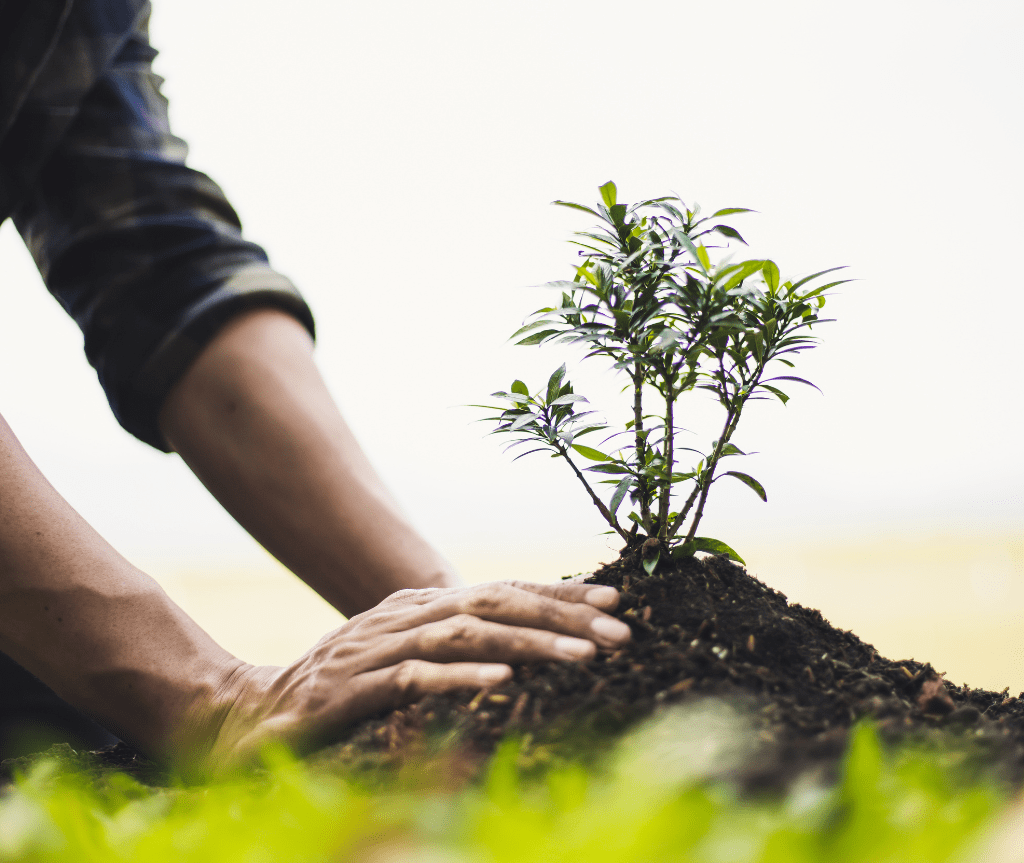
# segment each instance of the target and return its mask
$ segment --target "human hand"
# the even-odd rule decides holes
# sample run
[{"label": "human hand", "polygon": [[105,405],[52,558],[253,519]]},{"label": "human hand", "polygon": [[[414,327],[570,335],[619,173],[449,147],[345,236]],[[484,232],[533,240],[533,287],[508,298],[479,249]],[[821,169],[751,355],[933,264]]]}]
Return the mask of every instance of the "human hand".
[{"label": "human hand", "polygon": [[438,588],[399,591],[329,634],[300,659],[286,668],[246,666],[234,672],[219,703],[228,706],[194,718],[190,726],[196,730],[218,725],[205,761],[217,768],[250,760],[269,740],[280,740],[301,753],[326,744],[349,724],[376,713],[412,702],[430,693],[501,685],[513,676],[510,664],[539,661],[578,661],[592,658],[598,648],[617,648],[631,637],[628,625],[604,613],[617,607],[619,596],[615,588],[575,583],[544,585],[521,582],[497,582],[466,588]]}]

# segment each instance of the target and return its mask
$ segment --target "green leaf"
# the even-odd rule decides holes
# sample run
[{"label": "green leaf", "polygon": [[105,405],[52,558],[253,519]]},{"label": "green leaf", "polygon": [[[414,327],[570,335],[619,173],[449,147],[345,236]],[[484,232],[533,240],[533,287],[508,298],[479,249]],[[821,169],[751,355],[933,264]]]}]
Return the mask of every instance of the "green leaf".
[{"label": "green leaf", "polygon": [[530,403],[530,397],[521,393],[516,393],[496,392],[490,394],[491,396],[519,404]]},{"label": "green leaf", "polygon": [[597,212],[590,208],[576,203],[558,200],[554,200],[552,204],[582,211],[588,213],[593,216],[600,219],[601,217]]},{"label": "green leaf", "polygon": [[707,268],[702,263],[696,247],[688,235],[683,230],[676,228],[672,228],[672,235],[691,253],[706,275],[710,275]]},{"label": "green leaf", "polygon": [[711,230],[717,231],[727,237],[733,239],[735,239],[744,244],[747,244],[739,232],[727,225],[719,225]]},{"label": "green leaf", "polygon": [[617,189],[614,182],[610,181],[598,187],[603,201],[609,209],[616,205],[617,201]]},{"label": "green leaf", "polygon": [[537,417],[531,413],[526,413],[514,421],[511,425],[509,431],[518,431],[522,429],[526,426],[534,422],[539,421]]},{"label": "green leaf", "polygon": [[611,461],[609,456],[593,448],[579,444],[573,444],[572,448],[585,457],[593,461],[606,462]]},{"label": "green leaf", "polygon": [[555,399],[550,401],[548,404],[553,406],[556,405],[569,404],[577,402],[588,402],[587,398],[581,395],[573,394],[561,395]]},{"label": "green leaf", "polygon": [[725,208],[719,210],[713,214],[710,218],[717,218],[728,215],[752,212],[757,212],[750,209],[744,208]]},{"label": "green leaf", "polygon": [[808,282],[825,274],[847,268],[844,265],[827,269],[805,277],[792,285],[794,291]]},{"label": "green leaf", "polygon": [[747,474],[736,471],[727,471],[724,475],[732,476],[738,479],[754,491],[763,501],[767,501],[766,493],[762,485],[754,478]]},{"label": "green leaf", "polygon": [[580,289],[580,283],[576,281],[560,280],[553,281],[547,282],[539,286],[540,287],[556,289],[564,291],[567,290],[571,291]]},{"label": "green leaf", "polygon": [[539,344],[552,336],[562,334],[562,330],[552,329],[547,329],[533,334],[515,343],[518,346],[527,346]]},{"label": "green leaf", "polygon": [[698,258],[705,270],[710,270],[711,265],[709,256],[705,247],[701,243],[701,245],[696,246],[696,250]]},{"label": "green leaf", "polygon": [[770,291],[774,292],[778,287],[780,275],[777,265],[772,260],[766,260],[762,268],[762,273],[766,283]]},{"label": "green leaf", "polygon": [[630,475],[619,481],[610,502],[609,509],[612,515],[615,515],[622,501],[629,490],[634,480]]},{"label": "green leaf", "polygon": [[[538,452],[543,452],[547,451],[547,447],[540,447],[520,454],[512,459],[513,462],[530,454]],[[557,453],[555,453],[553,457],[557,456]]]},{"label": "green leaf", "polygon": [[777,388],[765,383],[758,385],[774,394],[784,405],[789,401],[789,396]]},{"label": "green leaf", "polygon": [[727,556],[739,563],[745,565],[745,561],[730,547],[725,543],[715,539],[706,537],[695,537],[692,541],[693,551],[698,551]]},{"label": "green leaf", "polygon": [[527,333],[542,327],[550,327],[552,323],[548,320],[542,319],[530,323],[523,326],[509,337],[509,340],[514,340]]},{"label": "green leaf", "polygon": [[562,381],[566,373],[566,366],[564,363],[552,373],[547,384],[546,396],[545,403],[550,404],[554,399],[558,398]]},{"label": "green leaf", "polygon": [[722,291],[727,292],[738,285],[745,279],[762,268],[763,261],[759,260],[751,260],[735,266],[735,270],[732,268],[727,268],[726,272],[732,271],[730,277],[719,287]]},{"label": "green leaf", "polygon": [[762,333],[758,331],[754,331],[751,335],[753,351],[756,358],[759,363],[762,359],[764,344],[764,337]]},{"label": "green leaf", "polygon": [[[609,474],[625,474],[630,473],[630,470],[622,464],[612,462],[609,460],[603,463],[591,466],[585,469],[595,472]],[[580,445],[574,445],[573,449],[578,449]]]},{"label": "green leaf", "polygon": [[589,268],[590,262],[588,262],[578,267],[577,268],[577,276],[585,280],[595,287],[599,287],[599,281],[597,277]]},{"label": "green leaf", "polygon": [[643,567],[648,575],[653,575],[655,569],[660,559],[660,548],[658,548],[653,557],[643,560]]},{"label": "green leaf", "polygon": [[529,397],[530,393],[526,385],[523,381],[517,379],[512,383],[511,392],[514,393]]},{"label": "green leaf", "polygon": [[768,379],[774,381],[781,380],[799,382],[812,387],[821,392],[820,388],[808,380],[795,376],[784,375],[786,376],[778,376]]}]

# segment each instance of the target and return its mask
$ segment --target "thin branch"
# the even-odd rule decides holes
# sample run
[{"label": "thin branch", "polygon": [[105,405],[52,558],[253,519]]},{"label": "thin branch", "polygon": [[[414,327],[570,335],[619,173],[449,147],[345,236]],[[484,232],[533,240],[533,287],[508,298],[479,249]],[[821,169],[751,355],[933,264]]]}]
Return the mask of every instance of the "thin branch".
[{"label": "thin branch", "polygon": [[644,375],[639,359],[635,364],[634,371],[631,376],[634,384],[634,416],[635,452],[637,463],[637,478],[639,490],[639,499],[641,511],[641,519],[648,536],[652,534],[652,529],[650,507],[650,496],[647,478],[644,474],[647,446],[643,424],[642,393]]},{"label": "thin branch", "polygon": [[706,469],[701,491],[701,495],[688,532],[684,542],[689,542],[694,538],[697,528],[702,518],[704,508],[710,488],[714,480],[714,473],[720,460],[722,451],[735,430],[745,399],[743,399],[732,415],[732,422],[727,424]]},{"label": "thin branch", "polygon": [[699,500],[696,512],[685,540],[687,542],[693,539],[697,525],[700,520],[713,478],[714,470],[727,439],[731,434],[730,428],[734,429],[738,413],[729,408],[723,430],[701,478],[696,485],[679,515],[673,527],[670,538],[678,532],[699,494]]},{"label": "thin branch", "polygon": [[660,493],[659,522],[659,538],[666,544],[669,538],[668,527],[672,481],[675,455],[674,450],[674,407],[676,395],[672,380],[666,374],[667,392],[665,399],[666,403],[664,453],[667,475],[664,485]]},{"label": "thin branch", "polygon": [[603,516],[617,533],[628,543],[630,539],[629,534],[623,530],[614,516],[596,494],[582,473],[571,459],[566,448],[561,444],[556,444],[559,454],[566,460],[586,489],[592,500]]}]

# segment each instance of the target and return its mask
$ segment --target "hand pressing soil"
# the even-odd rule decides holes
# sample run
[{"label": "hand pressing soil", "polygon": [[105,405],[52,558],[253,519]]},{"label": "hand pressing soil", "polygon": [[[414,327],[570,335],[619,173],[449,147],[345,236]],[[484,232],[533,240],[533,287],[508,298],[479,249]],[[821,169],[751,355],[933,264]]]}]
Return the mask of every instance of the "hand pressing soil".
[{"label": "hand pressing soil", "polygon": [[747,790],[781,790],[810,769],[826,781],[836,778],[851,726],[860,718],[873,718],[887,743],[922,737],[959,737],[1003,778],[1019,785],[1024,777],[1024,700],[997,693],[949,685],[928,663],[888,660],[852,633],[832,627],[819,612],[792,603],[724,557],[663,562],[652,577],[643,572],[639,550],[601,568],[587,581],[617,587],[624,593],[616,615],[632,626],[634,639],[622,649],[601,652],[590,662],[519,666],[509,684],[461,697],[433,697],[355,727],[347,739],[318,757],[367,766],[399,765],[412,753],[421,753],[431,732],[441,732],[447,745],[460,747],[464,772],[472,773],[505,734],[529,735],[535,756],[582,756],[605,749],[610,740],[666,704],[689,702],[711,696],[725,698],[746,708],[762,746],[733,778]]}]

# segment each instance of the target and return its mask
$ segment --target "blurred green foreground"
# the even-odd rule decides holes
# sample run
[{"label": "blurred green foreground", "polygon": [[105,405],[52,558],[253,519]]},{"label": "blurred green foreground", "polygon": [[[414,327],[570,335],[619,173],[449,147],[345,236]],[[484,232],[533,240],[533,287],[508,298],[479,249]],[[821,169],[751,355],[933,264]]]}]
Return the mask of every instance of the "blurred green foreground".
[{"label": "blurred green foreground", "polygon": [[[550,764],[539,771],[522,741],[505,741],[482,784],[452,789],[451,772],[437,765],[386,781],[349,781],[333,770],[270,752],[266,770],[197,787],[150,789],[119,773],[94,782],[52,760],[37,764],[0,798],[0,861],[219,861],[354,861],[410,863],[479,861],[625,863],[629,861],[730,863],[744,861],[857,861],[1010,861],[1001,846],[1020,847],[1008,837],[1009,791],[992,780],[965,780],[954,753],[906,749],[893,755],[884,752],[870,726],[856,728],[839,783],[827,788],[808,778],[781,799],[741,797],[728,783],[729,765],[750,755],[741,720],[726,707],[712,705],[668,714],[628,738],[594,770],[571,764]],[[533,778],[522,778],[525,765]]]}]

